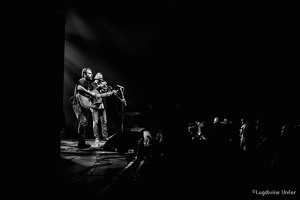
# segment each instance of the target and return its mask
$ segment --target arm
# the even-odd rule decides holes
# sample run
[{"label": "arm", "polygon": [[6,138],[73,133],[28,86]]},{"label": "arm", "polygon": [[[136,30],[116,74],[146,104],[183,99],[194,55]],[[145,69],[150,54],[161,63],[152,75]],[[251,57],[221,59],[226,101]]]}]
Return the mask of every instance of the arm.
[{"label": "arm", "polygon": [[100,96],[103,97],[107,97],[112,95],[113,94],[110,90],[109,92],[101,93]]},{"label": "arm", "polygon": [[84,92],[85,92],[85,93],[90,95],[94,97],[97,97],[97,94],[94,92],[88,90],[83,87],[84,86],[78,85],[77,88],[78,92],[79,90]]}]

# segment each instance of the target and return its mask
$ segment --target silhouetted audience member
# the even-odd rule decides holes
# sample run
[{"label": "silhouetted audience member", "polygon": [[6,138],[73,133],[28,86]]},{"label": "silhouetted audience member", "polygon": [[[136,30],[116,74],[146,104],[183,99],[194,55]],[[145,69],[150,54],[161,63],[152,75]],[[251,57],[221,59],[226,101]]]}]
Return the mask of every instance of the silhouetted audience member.
[{"label": "silhouetted audience member", "polygon": [[229,146],[234,153],[238,153],[240,150],[240,122],[238,120],[234,119],[232,120],[228,120],[226,123],[227,127],[227,131],[229,142],[230,143]]},{"label": "silhouetted audience member", "polygon": [[252,118],[250,118],[248,119],[244,120],[240,130],[240,146],[243,151],[247,152],[251,152],[255,151],[259,143],[260,136],[257,128],[256,120]]},{"label": "silhouetted audience member", "polygon": [[240,130],[240,147],[241,151],[240,160],[240,168],[241,166],[240,172],[242,177],[241,181],[245,184],[245,188],[248,188],[255,187],[257,179],[258,174],[257,173],[258,168],[257,151],[258,146],[260,138],[256,122],[256,118],[252,116],[247,116],[242,118],[242,124]]},{"label": "silhouetted audience member", "polygon": [[287,119],[282,127],[278,147],[278,149],[274,163],[274,172],[277,184],[283,187],[291,189],[295,189],[295,182],[298,181],[299,175],[299,156],[300,148],[299,141],[300,127],[300,123],[299,116],[287,116]]},{"label": "silhouetted audience member", "polygon": [[[238,183],[238,160],[239,162],[238,154],[233,152],[230,141],[230,128],[231,123],[225,118],[221,119],[220,117],[216,116],[212,118],[207,118],[205,121],[201,122],[200,131],[203,138],[197,144],[200,146],[197,148],[193,148],[194,152],[190,152],[193,156],[190,160],[194,159],[196,163],[190,164],[190,169],[193,173],[193,179],[199,178],[197,179],[204,183],[200,185],[198,189],[206,190],[204,191],[208,193],[218,190],[219,192],[223,192],[227,191],[227,194],[232,194],[234,197],[233,190],[234,192]],[[231,184],[229,186],[228,181],[230,180]],[[238,132],[238,128],[236,131]]]},{"label": "silhouetted audience member", "polygon": [[163,136],[161,131],[152,129],[144,129],[142,133],[142,136],[138,142],[136,157],[137,159],[137,165],[136,174],[137,178],[141,180],[146,178],[144,176],[150,176],[149,178],[154,175],[155,175],[156,170],[159,170],[158,166],[160,160],[163,155],[162,146],[161,147],[163,140]]},{"label": "silhouetted audience member", "polygon": [[281,122],[276,118],[269,116],[265,116],[257,120],[256,125],[256,129],[260,137],[258,143],[255,154],[256,160],[256,183],[257,187],[265,188],[269,186],[274,183],[274,164],[276,153],[277,151],[281,128]]},{"label": "silhouetted audience member", "polygon": [[202,121],[199,127],[200,130],[201,140],[206,140],[210,137],[211,127],[213,125],[206,120],[205,120],[203,121]]},{"label": "silhouetted audience member", "polygon": [[188,130],[189,136],[192,141],[196,141],[200,140],[200,126],[199,128],[200,122],[196,121],[194,122],[189,123],[188,128]]},{"label": "silhouetted audience member", "polygon": [[[292,185],[292,181],[296,181],[295,173],[298,173],[298,159],[299,146],[296,137],[300,132],[300,125],[299,121],[291,121],[283,123],[275,116],[265,115],[267,116],[245,116],[238,120],[231,121],[224,117],[222,119],[218,116],[211,118],[207,118],[201,122],[197,121],[187,123],[187,129],[177,129],[175,125],[163,130],[168,132],[167,142],[172,143],[172,145],[164,146],[165,139],[161,133],[149,129],[144,131],[143,136],[138,144],[137,160],[139,160],[139,165],[137,171],[139,182],[143,184],[144,188],[153,186],[149,183],[152,181],[157,182],[156,186],[161,188],[159,192],[165,192],[164,196],[170,192],[180,190],[181,194],[188,194],[192,195],[199,193],[207,195],[211,193],[213,198],[215,190],[221,193],[226,193],[226,196],[244,197],[251,192],[251,189],[265,190],[268,189],[283,189],[275,187],[282,186],[290,186],[286,189],[293,189]],[[177,140],[172,138],[173,134],[178,134],[189,140],[182,139],[182,144]],[[163,185],[168,185],[174,189],[168,190]],[[168,151],[162,151],[163,146]],[[165,157],[163,152],[168,152]],[[173,154],[169,154],[172,150]]]}]

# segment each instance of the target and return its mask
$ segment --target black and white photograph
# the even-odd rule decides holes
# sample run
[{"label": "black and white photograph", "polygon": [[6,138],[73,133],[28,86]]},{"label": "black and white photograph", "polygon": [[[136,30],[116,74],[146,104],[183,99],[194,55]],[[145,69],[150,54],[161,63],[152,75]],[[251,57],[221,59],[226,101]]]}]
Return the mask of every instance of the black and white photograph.
[{"label": "black and white photograph", "polygon": [[299,94],[298,50],[295,36],[298,23],[283,11],[273,6],[237,4],[232,2],[210,3],[177,0],[127,1],[79,1],[63,0],[55,4],[53,45],[54,49],[52,70],[57,78],[50,94],[58,104],[53,124],[58,145],[59,187],[57,198],[72,200],[137,199],[181,198],[186,199],[222,199],[226,198],[251,199],[266,197],[285,199],[298,196],[299,191],[295,184],[299,170],[299,135],[300,131]]}]

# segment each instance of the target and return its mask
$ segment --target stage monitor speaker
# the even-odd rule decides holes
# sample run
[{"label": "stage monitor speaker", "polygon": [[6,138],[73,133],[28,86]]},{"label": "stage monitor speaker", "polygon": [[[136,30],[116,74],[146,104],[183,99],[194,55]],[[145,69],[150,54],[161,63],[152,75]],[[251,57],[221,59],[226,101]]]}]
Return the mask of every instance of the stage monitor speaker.
[{"label": "stage monitor speaker", "polygon": [[123,153],[128,151],[130,149],[134,149],[136,153],[138,142],[139,140],[142,136],[143,131],[145,128],[136,127],[129,130],[126,130],[122,132],[110,136],[109,140],[104,144],[103,149],[107,151],[114,151]]}]

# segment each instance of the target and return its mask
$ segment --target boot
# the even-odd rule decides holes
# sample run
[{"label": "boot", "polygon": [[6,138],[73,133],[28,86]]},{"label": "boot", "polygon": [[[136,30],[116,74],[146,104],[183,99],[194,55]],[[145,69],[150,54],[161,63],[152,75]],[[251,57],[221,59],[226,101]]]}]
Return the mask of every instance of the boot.
[{"label": "boot", "polygon": [[100,140],[97,136],[95,140],[95,145],[98,147],[102,146],[101,145]]},{"label": "boot", "polygon": [[84,143],[86,142],[82,143],[84,142],[79,142],[77,146],[77,148],[82,149],[91,147],[91,145],[89,144]]},{"label": "boot", "polygon": [[90,145],[85,143],[85,138],[86,128],[85,126],[81,126],[79,129],[78,139],[78,143],[77,147],[81,149],[86,148],[88,148],[92,146]]}]

